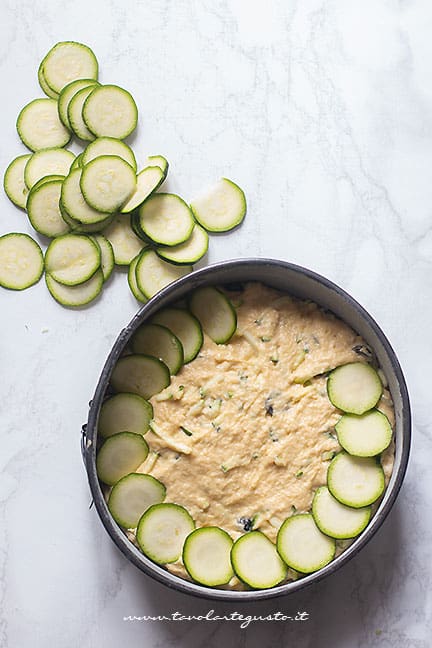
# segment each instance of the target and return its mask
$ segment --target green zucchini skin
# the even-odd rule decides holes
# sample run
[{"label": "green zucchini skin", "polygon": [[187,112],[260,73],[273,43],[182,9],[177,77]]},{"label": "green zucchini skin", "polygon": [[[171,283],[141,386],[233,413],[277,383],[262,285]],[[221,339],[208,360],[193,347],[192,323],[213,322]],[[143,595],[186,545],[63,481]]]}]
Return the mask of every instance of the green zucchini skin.
[{"label": "green zucchini skin", "polygon": [[362,415],[344,414],[335,426],[336,431],[339,443],[349,454],[357,456],[370,457],[378,455],[388,447],[392,439],[393,433],[391,425],[387,417],[383,413],[376,409],[372,409]]},{"label": "green zucchini skin", "polygon": [[371,513],[371,507],[357,508],[348,507],[342,504],[332,496],[326,485],[316,489],[312,505],[312,514],[316,524],[322,533],[328,536],[338,539],[348,539],[353,538],[360,534],[370,521]]},{"label": "green zucchini skin", "polygon": [[198,320],[189,311],[177,308],[168,307],[155,314],[152,319],[152,323],[163,325],[173,332],[182,344],[185,364],[191,362],[198,354],[203,344],[204,339],[202,329]]},{"label": "green zucchini skin", "polygon": [[214,587],[226,584],[233,578],[234,574],[230,558],[233,541],[229,534],[219,527],[211,526],[213,527],[202,527],[194,530],[187,536],[183,548],[182,557],[183,563],[188,573],[192,579],[199,583],[210,587]]},{"label": "green zucchini skin", "polygon": [[153,408],[150,402],[135,394],[127,392],[123,392],[110,397],[102,405],[99,416],[98,427],[98,432],[103,438],[107,438],[112,435],[126,430],[138,434],[144,435],[149,429],[150,422],[153,417]]},{"label": "green zucchini skin", "polygon": [[142,324],[135,333],[131,342],[132,350],[136,353],[153,356],[162,360],[170,370],[171,375],[176,375],[183,365],[184,358],[183,347],[181,343],[171,330],[159,324]]},{"label": "green zucchini skin", "polygon": [[97,455],[96,462],[96,468],[99,479],[106,484],[113,486],[123,477],[129,474],[135,470],[145,461],[149,450],[148,445],[142,436],[126,431],[112,436],[105,440]]},{"label": "green zucchini skin", "polygon": [[234,543],[231,550],[231,561],[233,569],[238,578],[253,589],[265,589],[273,587],[282,582],[286,577],[287,573],[287,569],[286,565],[278,553],[274,544],[260,531],[250,531],[237,539]]},{"label": "green zucchini skin", "polygon": [[[12,290],[23,290],[30,287],[39,281],[44,271],[44,256],[39,244],[27,234],[19,233],[10,233],[0,237],[0,286]],[[23,259],[26,259],[26,265],[24,269],[21,264]]]},{"label": "green zucchini skin", "polygon": [[337,408],[349,414],[361,415],[376,406],[382,395],[383,390],[383,386],[377,372],[369,364],[362,362],[353,362],[335,368],[330,374],[327,381],[327,391],[330,402]]},{"label": "green zucchini skin", "polygon": [[25,210],[28,192],[28,188],[25,184],[24,173],[25,167],[32,154],[25,154],[17,157],[10,163],[5,171],[3,185],[5,192],[9,199],[18,207]]},{"label": "green zucchini skin", "polygon": [[195,522],[187,510],[182,506],[172,503],[162,503],[151,506],[142,516],[137,526],[136,538],[142,552],[155,562],[159,564],[167,564],[177,561],[182,553],[185,538],[195,529]]},{"label": "green zucchini skin", "polygon": [[210,232],[215,233],[227,232],[237,227],[241,224],[245,217],[247,209],[246,197],[242,189],[236,183],[226,178],[221,178],[218,182],[205,193],[191,202],[191,208],[197,222],[205,229]]},{"label": "green zucchini skin", "polygon": [[278,552],[287,565],[291,568],[301,573],[306,574],[317,571],[329,563],[335,557],[336,545],[335,540],[322,533],[316,524],[314,518],[309,512],[305,514],[293,515],[285,520],[278,531],[277,542]]},{"label": "green zucchini skin", "polygon": [[212,286],[205,286],[195,290],[189,298],[189,308],[192,313],[199,321],[205,333],[217,344],[225,344],[230,340],[237,330],[237,315],[234,307],[226,295],[216,288]]},{"label": "green zucchini skin", "polygon": [[330,463],[327,474],[327,485],[331,494],[341,503],[354,508],[361,508],[366,507],[375,502],[382,494],[385,488],[385,479],[383,470],[381,466],[377,461],[375,457],[358,457],[352,456],[345,452],[340,452]]},{"label": "green zucchini skin", "polygon": [[164,484],[149,474],[134,473],[130,473],[119,480],[114,486],[110,494],[108,501],[108,507],[112,516],[118,524],[124,528],[131,529],[136,528],[141,517],[150,506],[161,503],[165,499],[166,491]]},{"label": "green zucchini skin", "polygon": [[171,380],[168,367],[159,359],[151,356],[139,354],[133,354],[120,358],[113,371],[111,377],[111,385],[116,392],[128,392],[137,394],[147,400],[157,393],[161,391],[169,385]]}]

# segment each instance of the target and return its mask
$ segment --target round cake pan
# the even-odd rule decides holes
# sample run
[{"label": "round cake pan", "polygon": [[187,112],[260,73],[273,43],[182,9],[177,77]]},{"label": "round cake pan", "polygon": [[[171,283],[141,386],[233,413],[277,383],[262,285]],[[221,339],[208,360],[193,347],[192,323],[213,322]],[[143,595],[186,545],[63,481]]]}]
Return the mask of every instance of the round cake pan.
[{"label": "round cake pan", "polygon": [[[82,432],[82,451],[92,496],[99,516],[110,537],[126,557],[136,566],[148,575],[171,588],[193,595],[214,600],[235,601],[256,601],[293,593],[335,572],[360,551],[379,529],[392,507],[402,484],[406,470],[410,450],[411,424],[409,397],[404,377],[398,360],[386,336],[368,312],[347,293],[331,281],[303,267],[272,259],[255,259],[251,258],[221,262],[196,271],[166,287],[145,304],[133,318],[126,328],[121,331],[107,359],[99,379],[90,407],[88,421]],[[115,523],[108,510],[96,472],[96,454],[98,417],[109,383],[112,370],[131,337],[140,325],[154,315],[156,311],[185,297],[195,288],[205,285],[237,284],[251,281],[257,281],[297,297],[314,301],[344,321],[362,337],[375,353],[379,364],[387,378],[395,412],[395,463],[390,481],[376,513],[367,527],[344,552],[325,567],[317,572],[270,589],[247,591],[237,591],[209,588],[175,576],[143,555],[128,539],[124,531]]]}]

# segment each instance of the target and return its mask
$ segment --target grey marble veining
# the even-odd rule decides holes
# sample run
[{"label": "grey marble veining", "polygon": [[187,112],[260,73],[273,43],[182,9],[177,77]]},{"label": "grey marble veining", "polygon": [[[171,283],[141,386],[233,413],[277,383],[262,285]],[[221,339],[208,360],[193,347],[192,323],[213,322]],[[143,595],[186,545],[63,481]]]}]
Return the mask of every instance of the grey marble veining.
[{"label": "grey marble veining", "polygon": [[[249,606],[201,601],[167,590],[137,571],[113,546],[92,508],[79,448],[79,431],[103,362],[117,334],[138,308],[119,272],[95,306],[74,312],[63,309],[50,298],[43,282],[22,294],[0,291],[0,410],[1,414],[0,493],[0,645],[5,648],[83,647],[90,648],[196,646],[255,646],[428,648],[432,631],[430,464],[432,455],[431,379],[432,206],[432,5],[426,0],[387,1],[323,0],[261,2],[241,0],[130,0],[56,1],[4,0],[0,7],[0,73],[2,92],[0,169],[24,150],[14,130],[20,108],[39,93],[36,66],[57,40],[75,39],[92,45],[100,63],[102,82],[117,82],[132,91],[140,109],[139,130],[130,138],[140,163],[147,154],[163,153],[172,165],[167,187],[188,198],[222,174],[237,181],[247,192],[249,211],[243,226],[232,234],[212,238],[207,262],[249,255],[278,257],[310,267],[342,285],[370,311],[388,335],[403,365],[410,389],[414,416],[412,459],[400,497],[380,532],[359,556],[332,577],[297,595]],[[235,622],[126,622],[123,617],[172,614],[204,615],[213,609],[217,615],[309,612],[308,622],[253,622],[244,630]],[[23,215],[1,195],[0,231],[31,231]]]}]

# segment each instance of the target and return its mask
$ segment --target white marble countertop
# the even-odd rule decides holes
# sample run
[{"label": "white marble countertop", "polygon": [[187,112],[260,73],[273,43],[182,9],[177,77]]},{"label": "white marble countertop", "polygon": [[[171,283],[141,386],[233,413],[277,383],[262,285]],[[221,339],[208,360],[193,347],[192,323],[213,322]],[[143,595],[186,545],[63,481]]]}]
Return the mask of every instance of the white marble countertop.
[{"label": "white marble countertop", "polygon": [[[432,4],[426,0],[251,1],[79,0],[3,0],[0,9],[0,73],[2,92],[0,169],[24,150],[14,130],[19,108],[38,95],[37,64],[55,41],[71,39],[89,43],[99,58],[102,82],[116,82],[132,91],[141,111],[138,131],[132,142],[141,161],[149,153],[166,155],[171,164],[168,187],[187,198],[223,174],[237,181],[246,191],[250,208],[244,226],[230,235],[212,239],[208,262],[250,255],[271,256],[306,265],[340,284],[362,303],[380,323],[399,356],[409,384],[414,415],[412,455],[407,477],[394,509],[380,531],[360,555],[332,577],[297,595],[250,606],[213,603],[182,596],[149,580],[122,557],[105,532],[94,509],[88,510],[90,496],[79,448],[80,428],[104,360],[118,333],[138,308],[119,272],[96,304],[80,311],[65,310],[50,298],[43,282],[23,293],[0,290],[1,475],[0,480],[0,645],[5,648],[65,648],[201,646],[277,646],[359,648],[379,646],[427,648],[432,631],[431,566],[431,424],[430,401],[432,258]],[[255,622],[242,630],[237,622],[124,622],[126,615],[204,614],[213,609],[215,614],[309,613],[305,623]],[[1,195],[0,231],[31,231],[24,215]]]}]

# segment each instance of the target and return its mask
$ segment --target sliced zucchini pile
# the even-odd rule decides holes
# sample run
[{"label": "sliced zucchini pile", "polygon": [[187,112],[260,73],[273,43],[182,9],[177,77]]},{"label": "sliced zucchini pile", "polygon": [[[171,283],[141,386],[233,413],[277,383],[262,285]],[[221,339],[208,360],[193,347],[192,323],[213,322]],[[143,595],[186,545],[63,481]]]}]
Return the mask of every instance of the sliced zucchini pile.
[{"label": "sliced zucchini pile", "polygon": [[46,284],[51,294],[58,303],[71,307],[84,305],[94,300],[101,292],[104,281],[104,274],[102,268],[102,257],[101,248],[98,242],[88,236],[77,234],[68,234],[54,238],[46,250],[45,261]]},{"label": "sliced zucchini pile", "polygon": [[[46,97],[34,99],[20,111],[17,121],[17,131],[22,141],[33,153],[18,156],[9,164],[4,177],[5,192],[13,203],[28,212],[30,223],[37,233],[51,239],[71,233],[105,236],[98,241],[103,256],[102,273],[105,282],[115,265],[129,266],[128,281],[132,293],[139,302],[144,302],[163,287],[190,272],[193,265],[207,253],[209,241],[208,232],[228,231],[240,223],[246,213],[246,203],[243,191],[233,182],[224,178],[189,206],[179,195],[156,192],[167,177],[168,161],[161,155],[148,155],[139,172],[135,155],[130,146],[123,141],[137,127],[138,111],[135,101],[128,91],[114,84],[102,85],[98,80],[98,62],[92,50],[86,45],[72,41],[58,42],[42,60],[38,72],[38,80]],[[51,273],[45,281],[51,293],[63,306],[76,306],[90,302],[101,288],[100,273],[71,293]],[[77,157],[65,147],[74,135],[85,147]],[[105,239],[111,244],[112,251],[106,246]],[[148,248],[149,255],[139,254]]]}]

